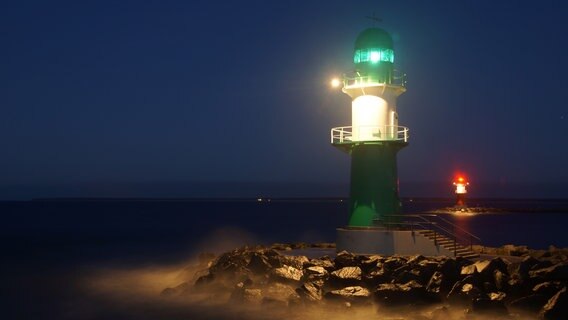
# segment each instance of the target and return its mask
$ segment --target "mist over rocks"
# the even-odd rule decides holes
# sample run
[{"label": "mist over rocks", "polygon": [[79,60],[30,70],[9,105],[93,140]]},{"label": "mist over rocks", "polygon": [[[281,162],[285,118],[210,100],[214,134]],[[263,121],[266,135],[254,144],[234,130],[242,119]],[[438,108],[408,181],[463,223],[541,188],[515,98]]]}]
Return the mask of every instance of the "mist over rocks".
[{"label": "mist over rocks", "polygon": [[[487,257],[476,261],[447,257],[356,255],[343,251],[332,257],[324,255],[314,258],[317,254],[333,248],[333,244],[276,244],[270,247],[259,246],[239,248],[217,256],[203,255],[200,261],[202,269],[190,279],[174,287],[164,289],[162,294],[165,298],[174,297],[182,298],[193,294],[210,295],[216,299],[227,298],[227,303],[236,302],[240,305],[261,306],[287,309],[317,307],[348,309],[364,306],[376,308],[378,320],[381,313],[398,314],[399,319],[483,319],[490,316],[496,319],[568,319],[568,256],[565,250],[553,248],[547,252],[516,249],[509,247],[510,251],[523,255],[504,257]],[[306,249],[313,249],[307,255]]]}]

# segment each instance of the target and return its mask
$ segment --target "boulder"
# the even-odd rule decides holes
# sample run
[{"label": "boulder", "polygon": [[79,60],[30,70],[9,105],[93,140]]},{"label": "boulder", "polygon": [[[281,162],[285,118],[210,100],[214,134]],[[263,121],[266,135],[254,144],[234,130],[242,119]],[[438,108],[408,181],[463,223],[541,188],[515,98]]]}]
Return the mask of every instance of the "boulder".
[{"label": "boulder", "polygon": [[548,300],[546,297],[540,294],[530,294],[532,295],[525,296],[514,300],[509,303],[509,309],[515,310],[537,314],[547,302]]},{"label": "boulder", "polygon": [[313,267],[322,267],[326,269],[327,271],[331,271],[335,269],[335,266],[332,260],[324,258],[316,259],[311,259],[307,262],[304,264],[304,268]]},{"label": "boulder", "polygon": [[555,295],[558,292],[564,287],[563,283],[558,281],[553,281],[555,282],[546,282],[535,285],[532,290],[534,294],[539,294],[544,296],[548,299]]},{"label": "boulder", "polygon": [[346,302],[354,303],[358,303],[365,302],[369,301],[371,296],[371,292],[367,289],[360,286],[349,286],[351,287],[346,287],[338,290],[334,290],[329,292],[325,294],[325,298],[329,300],[338,300]]},{"label": "boulder", "polygon": [[296,293],[303,299],[312,302],[316,302],[321,300],[322,299],[322,295],[323,293],[321,288],[322,287],[317,284],[312,282],[305,282],[300,288],[296,289]]},{"label": "boulder", "polygon": [[565,287],[559,291],[553,297],[549,299],[545,306],[540,310],[539,314],[539,318],[544,319],[556,319],[554,320],[563,319],[568,319],[568,295],[567,288]]},{"label": "boulder", "polygon": [[283,306],[287,306],[290,299],[294,299],[297,294],[295,290],[291,286],[279,283],[272,283],[263,290],[262,304],[267,305]]},{"label": "boulder", "polygon": [[447,296],[448,300],[454,303],[466,304],[470,304],[474,299],[477,299],[483,296],[483,293],[476,282],[473,276],[468,276],[461,281],[457,282],[450,291]]},{"label": "boulder", "polygon": [[251,303],[260,303],[262,300],[262,290],[257,288],[252,288],[238,287],[232,292],[231,296],[231,300],[238,302]]},{"label": "boulder", "polygon": [[404,265],[406,264],[406,260],[403,258],[399,256],[391,256],[384,261],[382,265],[387,271],[393,271],[398,269]]},{"label": "boulder", "polygon": [[390,283],[386,284],[380,284],[374,292],[376,302],[382,305],[387,306],[414,305],[419,304],[431,303],[436,301],[426,290],[422,285],[414,281],[411,281],[405,284]]},{"label": "boulder", "polygon": [[334,260],[334,264],[336,268],[340,269],[341,268],[358,266],[358,262],[355,255],[352,254],[346,251],[343,251],[339,252]]},{"label": "boulder", "polygon": [[362,272],[361,268],[357,267],[344,267],[340,269],[332,272],[330,276],[330,280],[332,285],[336,287],[340,287],[351,286],[360,284],[362,277]]},{"label": "boulder", "polygon": [[256,252],[251,255],[251,256],[250,260],[247,266],[248,269],[257,274],[263,274],[270,270],[272,267],[267,257],[261,253]]},{"label": "boulder", "polygon": [[291,266],[284,265],[283,267],[272,269],[270,273],[271,278],[276,281],[285,282],[298,282],[302,279],[303,275],[303,274],[302,270],[300,270]]},{"label": "boulder", "polygon": [[304,264],[309,262],[309,259],[305,256],[295,256],[281,255],[280,259],[282,264],[285,265],[291,266],[297,269],[301,270],[304,268]]},{"label": "boulder", "polygon": [[528,255],[529,253],[527,246],[517,246],[510,244],[506,245],[502,247],[505,252],[506,255],[515,256],[521,256]]},{"label": "boulder", "polygon": [[439,294],[443,291],[442,289],[442,285],[444,276],[441,272],[437,271],[432,275],[426,287],[426,291],[433,294]]},{"label": "boulder", "polygon": [[536,270],[532,271],[529,271],[529,276],[532,278],[539,278],[548,281],[553,280],[568,281],[568,263],[561,263],[549,267]]}]

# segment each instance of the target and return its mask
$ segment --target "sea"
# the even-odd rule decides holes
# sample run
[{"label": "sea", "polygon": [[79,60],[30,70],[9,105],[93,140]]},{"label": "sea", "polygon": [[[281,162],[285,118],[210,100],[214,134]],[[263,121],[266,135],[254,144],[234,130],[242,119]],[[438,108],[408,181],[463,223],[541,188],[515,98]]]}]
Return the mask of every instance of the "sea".
[{"label": "sea", "polygon": [[[348,213],[348,199],[338,198],[307,199],[261,198],[257,199],[41,199],[26,201],[0,201],[1,296],[5,319],[65,319],[62,304],[75,294],[69,283],[69,275],[78,275],[87,267],[155,265],[180,262],[203,251],[217,253],[244,245],[303,242],[307,243],[334,242],[336,228],[346,224]],[[534,249],[546,249],[550,246],[568,247],[568,199],[469,199],[468,206],[483,208],[482,213],[471,215],[456,214],[444,208],[452,207],[454,199],[405,198],[402,202],[402,211],[407,214],[435,212],[481,239],[482,245],[495,247],[507,244],[524,245]]]}]

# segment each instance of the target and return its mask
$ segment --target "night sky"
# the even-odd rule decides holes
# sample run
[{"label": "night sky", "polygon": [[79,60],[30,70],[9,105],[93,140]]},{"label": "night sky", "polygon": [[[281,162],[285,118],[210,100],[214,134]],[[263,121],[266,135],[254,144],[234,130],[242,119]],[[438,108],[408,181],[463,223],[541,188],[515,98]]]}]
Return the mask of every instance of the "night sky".
[{"label": "night sky", "polygon": [[395,43],[395,66],[408,75],[408,91],[398,101],[400,124],[411,128],[410,145],[398,154],[401,194],[407,196],[449,196],[447,188],[456,170],[468,173],[474,196],[568,197],[568,11],[562,1],[453,1],[17,1],[0,3],[0,30],[2,42],[0,53],[0,199],[27,199],[37,197],[96,196],[253,196],[257,194],[301,196],[321,195],[346,196],[349,177],[349,156],[329,145],[329,128],[350,125],[350,97],[329,87],[329,79],[351,70],[353,44],[358,33],[373,23],[364,17],[375,12],[384,21],[376,25],[392,33]]}]

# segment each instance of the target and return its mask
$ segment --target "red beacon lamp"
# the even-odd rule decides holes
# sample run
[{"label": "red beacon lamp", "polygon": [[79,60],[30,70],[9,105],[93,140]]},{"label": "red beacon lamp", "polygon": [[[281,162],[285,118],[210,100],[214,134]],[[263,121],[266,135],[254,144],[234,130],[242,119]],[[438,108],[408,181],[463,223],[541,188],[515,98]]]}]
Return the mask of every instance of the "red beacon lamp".
[{"label": "red beacon lamp", "polygon": [[462,176],[457,177],[453,183],[453,184],[456,188],[455,189],[455,193],[457,197],[457,200],[456,207],[464,207],[466,206],[465,201],[465,196],[467,192],[466,188],[469,184],[466,179]]}]

